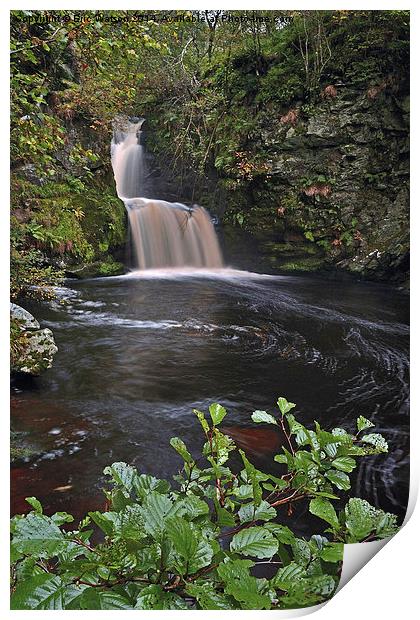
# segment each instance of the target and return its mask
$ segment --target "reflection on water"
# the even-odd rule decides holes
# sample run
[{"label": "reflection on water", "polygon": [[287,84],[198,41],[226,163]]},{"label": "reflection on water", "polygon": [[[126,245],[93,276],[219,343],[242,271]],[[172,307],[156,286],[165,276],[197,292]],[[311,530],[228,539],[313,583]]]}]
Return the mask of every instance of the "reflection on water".
[{"label": "reflection on water", "polygon": [[171,436],[178,435],[196,452],[203,441],[191,409],[203,409],[217,400],[229,409],[226,426],[248,426],[253,409],[272,410],[279,394],[297,403],[296,416],[307,424],[316,419],[326,427],[341,426],[352,430],[358,414],[370,418],[390,442],[390,454],[365,459],[355,479],[357,494],[388,510],[404,513],[408,490],[408,335],[406,297],[382,286],[324,281],[320,279],[257,275],[230,270],[203,273],[184,270],[180,272],[154,271],[129,276],[70,283],[68,288],[58,289],[58,300],[31,307],[44,326],[52,327],[59,349],[53,368],[22,392],[17,385],[13,395],[14,429],[29,432],[32,445],[41,453],[36,459],[13,470],[13,512],[26,510],[22,498],[32,494],[42,499],[48,511],[65,509],[79,513],[102,505],[103,467],[120,459],[158,476],[170,477],[180,465],[179,456],[167,445]]}]

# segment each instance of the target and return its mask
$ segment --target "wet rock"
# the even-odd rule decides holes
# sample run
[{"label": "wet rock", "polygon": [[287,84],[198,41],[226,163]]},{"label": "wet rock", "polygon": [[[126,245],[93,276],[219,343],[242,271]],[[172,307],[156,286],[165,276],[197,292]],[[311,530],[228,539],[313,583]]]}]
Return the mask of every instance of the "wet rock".
[{"label": "wet rock", "polygon": [[58,350],[51,330],[47,328],[41,329],[39,323],[29,312],[17,305],[12,303],[10,307],[11,320],[15,327],[14,335],[12,338],[12,353],[11,368],[12,372],[17,372],[37,376],[52,366],[54,356]]}]

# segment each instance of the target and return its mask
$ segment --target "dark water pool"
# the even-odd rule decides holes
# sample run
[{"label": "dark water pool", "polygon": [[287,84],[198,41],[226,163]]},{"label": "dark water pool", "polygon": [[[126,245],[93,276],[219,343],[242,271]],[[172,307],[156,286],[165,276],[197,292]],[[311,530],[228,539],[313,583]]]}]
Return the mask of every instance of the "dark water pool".
[{"label": "dark water pool", "polygon": [[12,395],[14,430],[28,432],[28,439],[41,455],[12,469],[12,513],[27,510],[23,498],[33,494],[43,501],[47,511],[68,510],[79,515],[102,505],[103,467],[121,459],[157,476],[168,477],[175,473],[181,461],[167,443],[176,434],[196,450],[203,440],[191,409],[203,409],[217,400],[229,409],[228,425],[247,424],[254,409],[273,411],[279,394],[297,403],[296,417],[308,423],[315,419],[327,427],[342,426],[351,430],[358,414],[371,419],[390,442],[390,454],[364,459],[355,480],[357,494],[385,509],[404,515],[408,493],[408,319],[407,296],[389,288],[352,282],[340,283],[317,278],[251,275],[243,272],[222,271],[217,274],[149,274],[148,278],[131,276],[87,281],[69,281],[56,301],[28,307],[44,325],[53,329],[59,349],[53,368],[24,389],[16,383]]}]

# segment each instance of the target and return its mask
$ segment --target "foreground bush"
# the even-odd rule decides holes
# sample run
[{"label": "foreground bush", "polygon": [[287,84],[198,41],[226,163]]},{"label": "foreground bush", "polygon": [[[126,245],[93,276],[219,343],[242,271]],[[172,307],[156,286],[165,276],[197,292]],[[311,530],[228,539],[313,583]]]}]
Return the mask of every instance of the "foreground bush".
[{"label": "foreground bush", "polygon": [[[229,458],[237,449],[233,441],[218,428],[227,414],[219,404],[210,405],[208,418],[200,411],[194,410],[206,438],[200,459],[194,458],[180,438],[172,438],[171,445],[184,461],[182,471],[174,477],[176,489],[168,482],[138,472],[126,463],[115,463],[103,471],[112,478],[112,487],[105,491],[109,510],[105,512],[92,512],[80,522],[76,530],[68,532],[73,516],[60,512],[50,517],[43,514],[41,504],[34,498],[27,498],[34,511],[12,519],[12,609],[279,609],[305,607],[325,601],[332,596],[338,583],[343,553],[343,544],[387,537],[397,532],[396,517],[375,508],[363,499],[352,498],[344,505],[340,495],[351,488],[349,475],[357,466],[357,458],[388,451],[387,443],[381,435],[365,431],[374,425],[361,416],[357,420],[355,436],[338,427],[327,433],[316,421],[314,430],[303,427],[290,412],[295,405],[279,397],[280,416],[276,417],[264,411],[255,411],[252,415],[253,422],[277,425],[283,434],[287,447],[273,459],[281,465],[277,476],[258,470],[239,449],[243,469],[237,474],[227,466]],[[320,532],[307,539],[297,536],[285,524],[294,502],[306,502],[309,512],[318,517]],[[96,544],[90,542],[95,525],[102,531],[103,542]],[[333,504],[341,499],[345,509],[338,512]],[[262,567],[267,577],[256,577]]]}]

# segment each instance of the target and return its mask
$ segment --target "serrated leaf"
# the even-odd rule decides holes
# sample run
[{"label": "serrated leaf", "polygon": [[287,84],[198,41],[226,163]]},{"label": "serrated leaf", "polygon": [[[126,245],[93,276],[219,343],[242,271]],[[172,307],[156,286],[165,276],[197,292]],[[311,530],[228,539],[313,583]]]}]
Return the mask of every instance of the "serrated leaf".
[{"label": "serrated leaf", "polygon": [[18,552],[26,554],[38,554],[43,557],[50,557],[75,544],[67,541],[58,526],[47,516],[33,513],[29,513],[28,515],[15,521],[13,541],[13,546]]},{"label": "serrated leaf", "polygon": [[168,493],[170,489],[170,485],[168,481],[158,479],[148,474],[141,474],[134,478],[133,479],[133,484],[136,494],[139,498],[143,499],[147,497],[151,491],[155,491],[161,494]]},{"label": "serrated leaf", "polygon": [[278,549],[278,542],[269,531],[261,527],[252,527],[243,530],[235,534],[230,544],[230,551],[260,558],[269,558],[273,556]]},{"label": "serrated leaf", "polygon": [[332,461],[332,465],[337,469],[344,472],[349,473],[355,468],[357,464],[355,460],[352,458],[348,456],[343,456],[337,458]]},{"label": "serrated leaf", "polygon": [[210,429],[209,425],[206,419],[205,418],[204,413],[198,410],[194,409],[193,411],[194,413],[197,417],[204,431],[207,433]]},{"label": "serrated leaf", "polygon": [[292,531],[286,526],[281,525],[276,523],[268,523],[263,527],[271,532],[280,542],[284,544],[291,545],[296,541],[296,538]]},{"label": "serrated leaf", "polygon": [[308,445],[312,446],[313,443],[312,438],[308,430],[303,425],[298,422],[292,414],[287,414],[286,417],[288,424],[290,433],[294,435],[296,442],[299,446]]},{"label": "serrated leaf", "polygon": [[227,413],[226,409],[219,404],[215,403],[214,403],[209,406],[210,417],[211,416],[213,423],[214,426],[216,426],[222,422]]},{"label": "serrated leaf", "polygon": [[243,484],[233,489],[232,494],[236,496],[237,498],[242,499],[249,499],[253,497],[253,490],[252,485],[248,484]]},{"label": "serrated leaf", "polygon": [[[244,464],[247,477],[247,482],[251,482],[253,490],[254,503],[258,506],[261,502],[262,498],[262,490],[259,483],[261,481],[258,475],[258,471],[247,458],[245,454],[242,450],[239,450],[242,460]],[[266,480],[267,476],[262,479]]]},{"label": "serrated leaf", "polygon": [[141,513],[145,524],[146,531],[154,537],[158,537],[164,528],[164,521],[172,507],[172,501],[167,496],[154,492],[150,492],[147,496],[141,509]]},{"label": "serrated leaf", "polygon": [[173,505],[167,517],[182,516],[189,520],[193,520],[209,513],[209,507],[207,503],[196,496],[192,495],[177,500]]},{"label": "serrated leaf", "polygon": [[290,583],[295,581],[301,578],[306,574],[302,566],[294,562],[292,562],[284,567],[280,568],[274,577],[270,581],[270,585],[275,588],[285,590]]},{"label": "serrated leaf", "polygon": [[322,519],[331,525],[335,529],[339,529],[339,524],[338,517],[334,508],[332,504],[328,499],[321,497],[316,497],[310,501],[309,507],[309,511],[316,516]]},{"label": "serrated leaf", "polygon": [[179,438],[178,437],[174,437],[170,439],[170,444],[177,452],[182,458],[185,462],[189,463],[193,463],[193,458],[189,451],[188,451],[186,446],[184,442]]},{"label": "serrated leaf", "polygon": [[268,521],[276,517],[276,512],[275,508],[271,507],[269,503],[265,501],[262,501],[259,506],[255,506],[254,502],[252,502],[242,505],[238,512],[239,517],[241,523],[245,523],[251,521],[255,521],[259,520]]},{"label": "serrated leaf", "polygon": [[104,590],[94,587],[87,587],[78,600],[81,609],[86,610],[111,610],[134,609],[133,606],[127,598],[116,592],[110,589]]},{"label": "serrated leaf", "polygon": [[134,481],[138,476],[137,472],[135,468],[123,462],[116,462],[109,466],[104,468],[103,473],[112,477],[115,482],[119,485],[123,487],[130,493],[134,490]]},{"label": "serrated leaf", "polygon": [[66,609],[72,600],[80,596],[86,586],[77,586],[63,582],[61,577],[43,572],[28,579],[18,584],[11,597],[11,610],[59,610]]},{"label": "serrated leaf", "polygon": [[217,517],[217,524],[222,527],[232,527],[236,525],[236,522],[233,514],[229,512],[226,508],[220,506],[219,502],[216,500],[214,503],[214,505]]},{"label": "serrated leaf", "polygon": [[278,406],[282,415],[283,415],[287,414],[290,410],[296,406],[296,404],[291,402],[288,402],[285,398],[281,397],[279,397],[277,401]]},{"label": "serrated leaf", "polygon": [[336,457],[338,449],[340,445],[339,443],[328,443],[323,446],[323,449],[328,457],[332,458]]},{"label": "serrated leaf", "polygon": [[352,537],[358,541],[363,539],[369,535],[373,530],[374,524],[371,505],[366,501],[359,498],[351,498],[345,506],[345,524]]},{"label": "serrated leaf", "polygon": [[172,542],[177,552],[186,560],[190,559],[194,554],[197,548],[197,540],[194,535],[191,524],[179,516],[178,518],[168,518],[166,522],[165,529],[167,535]]},{"label": "serrated leaf", "polygon": [[164,591],[161,585],[154,584],[149,586],[148,586],[141,591],[136,602],[135,609],[148,610],[173,610],[180,609],[184,610],[189,608],[182,598],[174,593]]},{"label": "serrated leaf", "polygon": [[343,543],[337,543],[329,542],[322,550],[320,556],[324,561],[334,563],[343,561],[344,547]]},{"label": "serrated leaf", "polygon": [[191,583],[187,584],[185,589],[188,594],[197,599],[201,609],[206,610],[213,610],[234,609],[235,607],[234,601],[228,596],[217,592],[214,583],[206,582],[201,584]]},{"label": "serrated leaf", "polygon": [[292,545],[292,550],[293,556],[296,562],[300,565],[306,567],[309,563],[311,559],[311,550],[310,546],[306,540],[299,538],[295,538],[295,539]]},{"label": "serrated leaf", "polygon": [[388,445],[386,441],[382,435],[374,433],[372,434],[364,435],[361,439],[362,442],[374,446],[375,450],[379,453],[388,453]]},{"label": "serrated leaf", "polygon": [[377,518],[376,527],[376,533],[379,538],[385,538],[393,535],[398,532],[399,528],[397,524],[397,520],[396,515],[390,513],[386,513],[382,511],[377,511],[380,513]]},{"label": "serrated leaf", "polygon": [[251,416],[252,420],[256,423],[266,423],[270,424],[277,425],[277,422],[275,418],[271,415],[264,411],[257,410],[253,412]]},{"label": "serrated leaf", "polygon": [[365,429],[373,427],[374,425],[371,421],[362,416],[357,417],[357,428],[359,432],[365,430]]},{"label": "serrated leaf", "polygon": [[270,597],[259,593],[258,580],[249,574],[249,569],[254,563],[249,560],[236,560],[228,560],[218,565],[217,572],[219,576],[225,584],[225,592],[233,597],[240,602],[243,609],[270,609],[271,605],[271,601]]},{"label": "serrated leaf", "polygon": [[177,552],[181,555],[184,560],[183,567],[183,573],[186,572],[190,574],[194,573],[210,564],[213,555],[213,551],[210,545],[201,537],[201,533],[195,531],[192,524],[182,518],[167,519],[165,531]]},{"label": "serrated leaf", "polygon": [[350,490],[351,486],[350,480],[347,474],[343,472],[331,469],[326,472],[325,476],[340,490]]},{"label": "serrated leaf", "polygon": [[118,513],[114,512],[108,512],[102,513],[98,511],[88,513],[90,517],[97,526],[104,532],[106,536],[111,537],[114,532],[114,522],[116,518]]}]

